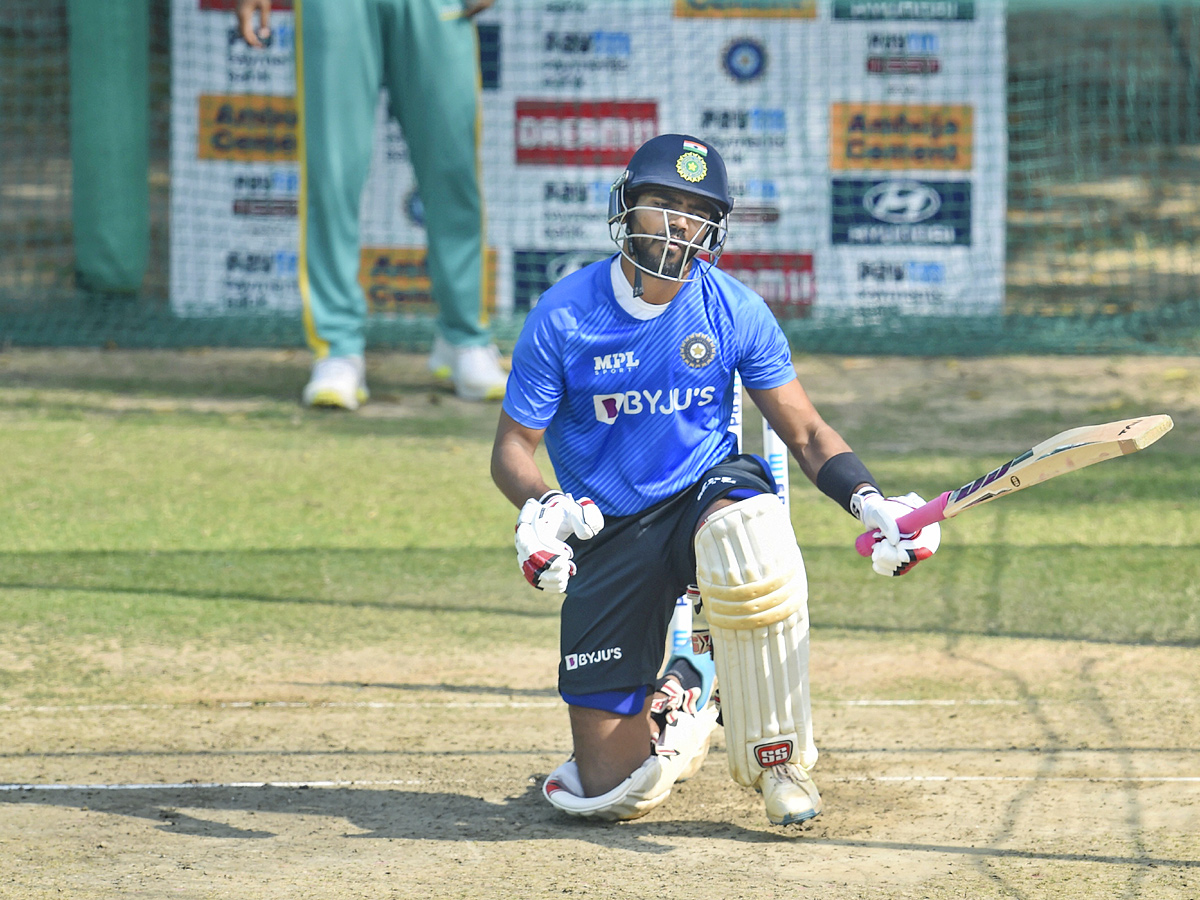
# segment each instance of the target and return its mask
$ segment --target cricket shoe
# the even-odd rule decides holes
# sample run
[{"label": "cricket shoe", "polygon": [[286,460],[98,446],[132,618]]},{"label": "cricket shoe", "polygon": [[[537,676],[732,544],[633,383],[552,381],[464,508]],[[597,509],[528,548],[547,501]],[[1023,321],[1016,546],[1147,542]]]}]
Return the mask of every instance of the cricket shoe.
[{"label": "cricket shoe", "polygon": [[439,335],[435,338],[428,364],[429,369],[436,377],[449,380],[453,383],[457,396],[467,401],[490,401],[503,399],[507,380],[507,373],[501,365],[499,352],[495,345],[480,345],[457,347],[452,345]]},{"label": "cricket shoe", "polygon": [[793,763],[785,763],[765,769],[754,787],[763,796],[769,821],[773,824],[786,826],[801,823],[817,816],[822,810],[822,801],[814,781],[805,769]]},{"label": "cricket shoe", "polygon": [[354,411],[369,398],[365,377],[365,364],[362,356],[347,356],[332,356],[319,359],[314,363],[310,379],[302,394],[302,404],[312,407],[337,408]]}]

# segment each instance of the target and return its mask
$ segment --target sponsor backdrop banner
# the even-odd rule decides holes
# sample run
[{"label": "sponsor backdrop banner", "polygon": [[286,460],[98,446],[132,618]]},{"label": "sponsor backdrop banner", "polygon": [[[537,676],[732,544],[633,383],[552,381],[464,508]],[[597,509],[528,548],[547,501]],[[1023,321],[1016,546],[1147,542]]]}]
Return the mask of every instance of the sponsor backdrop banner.
[{"label": "sponsor backdrop banner", "polygon": [[[479,17],[483,89],[483,182],[488,220],[486,289],[497,314],[525,311],[557,279],[613,251],[606,222],[609,186],[633,151],[649,137],[668,130],[693,134],[717,147],[728,164],[735,204],[723,266],[763,294],[781,318],[883,314],[991,314],[1000,310],[1003,296],[1006,138],[1004,6],[1000,0],[741,0],[503,0]],[[236,33],[231,0],[173,0],[171,304],[179,315],[299,311],[297,259],[299,177],[297,160],[293,22],[290,3],[274,3],[271,45],[261,52],[245,47]],[[387,118],[381,93],[371,171],[361,207],[362,241],[360,280],[375,316],[431,313],[422,206],[400,129]]]}]

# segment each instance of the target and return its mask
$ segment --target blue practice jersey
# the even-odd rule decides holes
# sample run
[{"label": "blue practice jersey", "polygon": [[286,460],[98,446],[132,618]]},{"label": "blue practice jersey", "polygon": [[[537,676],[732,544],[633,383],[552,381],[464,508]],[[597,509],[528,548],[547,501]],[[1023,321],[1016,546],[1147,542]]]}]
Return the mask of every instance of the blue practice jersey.
[{"label": "blue practice jersey", "polygon": [[666,307],[652,307],[633,296],[613,256],[571,274],[545,292],[528,317],[515,348],[503,408],[518,423],[534,429],[546,428],[545,443],[561,489],[577,497],[590,497],[606,515],[622,516],[636,513],[696,482],[704,471],[737,450],[735,437],[729,433],[735,370],[748,388],[767,389],[782,386],[796,377],[787,341],[763,298],[727,274],[700,262],[704,276],[683,286]]}]

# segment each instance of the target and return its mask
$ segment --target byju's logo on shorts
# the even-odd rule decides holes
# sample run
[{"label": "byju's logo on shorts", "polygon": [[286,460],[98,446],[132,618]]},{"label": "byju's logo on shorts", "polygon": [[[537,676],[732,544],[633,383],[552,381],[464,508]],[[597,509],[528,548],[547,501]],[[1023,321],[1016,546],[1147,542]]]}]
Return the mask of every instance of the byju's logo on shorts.
[{"label": "byju's logo on shorts", "polygon": [[616,661],[622,659],[622,648],[614,647],[597,651],[566,655],[564,659],[565,667],[569,671],[600,662]]}]

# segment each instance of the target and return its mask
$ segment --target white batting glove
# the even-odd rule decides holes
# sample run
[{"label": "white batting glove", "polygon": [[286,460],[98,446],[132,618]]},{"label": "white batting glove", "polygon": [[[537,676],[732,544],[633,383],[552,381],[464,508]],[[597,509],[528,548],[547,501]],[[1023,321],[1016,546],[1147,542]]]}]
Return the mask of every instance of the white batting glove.
[{"label": "white batting glove", "polygon": [[[885,576],[903,576],[920,562],[931,557],[940,545],[940,524],[934,523],[924,527],[913,533],[899,534],[899,538],[894,544],[883,537],[876,539],[872,553],[872,566],[874,571]],[[891,516],[893,524],[902,516],[924,505],[924,499],[914,492],[900,497],[885,498],[879,502],[887,508],[882,511]]]},{"label": "white batting glove", "polygon": [[567,582],[576,571],[571,548],[565,542],[565,538],[572,534],[581,539],[590,539],[604,527],[603,514],[590,499],[584,498],[578,501],[569,495],[556,491],[550,491],[539,500],[528,499],[520,511],[517,523],[515,541],[519,563],[526,580],[537,589],[558,593],[565,593]]},{"label": "white batting glove", "polygon": [[868,486],[860,489],[853,494],[850,502],[851,510],[868,530],[879,530],[886,541],[894,545],[900,541],[900,533],[896,521],[897,515],[904,515],[895,513],[881,493],[876,488]]}]

